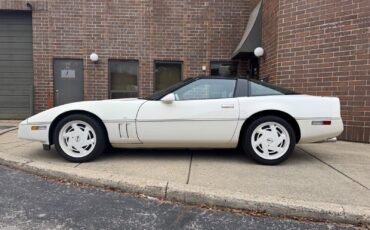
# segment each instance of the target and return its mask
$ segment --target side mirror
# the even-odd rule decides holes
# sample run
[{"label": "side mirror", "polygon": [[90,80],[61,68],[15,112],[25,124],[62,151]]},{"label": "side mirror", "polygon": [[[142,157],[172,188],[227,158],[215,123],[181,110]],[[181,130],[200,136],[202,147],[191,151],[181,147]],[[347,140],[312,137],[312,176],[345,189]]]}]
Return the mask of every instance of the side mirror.
[{"label": "side mirror", "polygon": [[174,100],[175,102],[175,95],[172,93],[171,93],[167,95],[162,98],[161,101],[166,104],[171,104]]}]

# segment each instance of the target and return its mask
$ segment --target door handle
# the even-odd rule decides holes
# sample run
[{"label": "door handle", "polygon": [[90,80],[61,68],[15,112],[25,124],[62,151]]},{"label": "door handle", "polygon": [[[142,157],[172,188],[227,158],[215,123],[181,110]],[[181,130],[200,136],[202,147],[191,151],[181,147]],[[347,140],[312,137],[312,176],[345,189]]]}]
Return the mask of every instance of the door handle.
[{"label": "door handle", "polygon": [[234,108],[234,104],[223,104],[222,103],[221,108]]}]

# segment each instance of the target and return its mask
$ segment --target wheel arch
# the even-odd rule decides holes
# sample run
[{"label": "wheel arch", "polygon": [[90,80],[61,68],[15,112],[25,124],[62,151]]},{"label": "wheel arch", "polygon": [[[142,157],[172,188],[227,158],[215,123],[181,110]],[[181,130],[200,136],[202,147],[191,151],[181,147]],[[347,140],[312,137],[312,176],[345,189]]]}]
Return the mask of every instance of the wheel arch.
[{"label": "wheel arch", "polygon": [[100,124],[103,129],[106,136],[107,140],[109,140],[107,129],[103,122],[98,116],[91,112],[83,110],[71,110],[58,115],[52,122],[50,126],[48,136],[50,145],[54,144],[53,135],[54,132],[57,125],[61,120],[67,116],[74,114],[80,114],[88,116],[94,119]]},{"label": "wheel arch", "polygon": [[300,128],[296,120],[289,114],[285,112],[278,110],[263,110],[265,111],[260,111],[247,118],[244,122],[240,131],[239,136],[239,144],[241,143],[241,139],[243,136],[244,131],[248,126],[251,122],[261,117],[270,115],[279,117],[291,124],[295,134],[296,138],[296,143],[298,143],[301,137],[301,133]]}]

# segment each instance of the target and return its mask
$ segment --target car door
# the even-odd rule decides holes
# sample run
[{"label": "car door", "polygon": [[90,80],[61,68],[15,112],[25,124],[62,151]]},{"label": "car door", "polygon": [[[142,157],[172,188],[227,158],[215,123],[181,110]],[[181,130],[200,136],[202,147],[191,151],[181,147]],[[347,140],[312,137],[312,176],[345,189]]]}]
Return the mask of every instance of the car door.
[{"label": "car door", "polygon": [[218,147],[227,146],[231,139],[235,131],[238,122],[239,112],[239,105],[238,100],[234,98],[234,91],[237,80],[231,79],[215,79],[209,78],[205,79],[201,78],[192,82],[173,92],[174,101],[166,102],[159,100],[148,101],[143,104],[138,113],[137,118],[137,126],[138,136],[144,145],[153,145],[161,147]]}]

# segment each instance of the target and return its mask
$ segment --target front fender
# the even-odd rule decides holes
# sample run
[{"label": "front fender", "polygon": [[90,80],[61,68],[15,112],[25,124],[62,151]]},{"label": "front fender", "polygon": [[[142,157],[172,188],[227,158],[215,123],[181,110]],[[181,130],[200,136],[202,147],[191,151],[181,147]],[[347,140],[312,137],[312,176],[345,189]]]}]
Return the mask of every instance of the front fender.
[{"label": "front fender", "polygon": [[[134,99],[123,99],[119,100],[88,101],[72,103],[52,108],[37,114],[27,119],[20,123],[18,133],[18,137],[22,139],[33,140],[39,141],[45,144],[49,144],[49,131],[53,122],[63,114],[69,114],[74,111],[81,111],[92,114],[102,120],[104,124],[113,122],[117,122],[125,120],[135,120],[139,108],[146,100]],[[40,130],[31,130],[32,125],[40,127]]]}]

